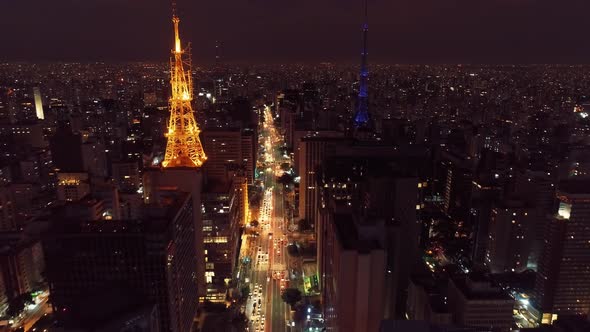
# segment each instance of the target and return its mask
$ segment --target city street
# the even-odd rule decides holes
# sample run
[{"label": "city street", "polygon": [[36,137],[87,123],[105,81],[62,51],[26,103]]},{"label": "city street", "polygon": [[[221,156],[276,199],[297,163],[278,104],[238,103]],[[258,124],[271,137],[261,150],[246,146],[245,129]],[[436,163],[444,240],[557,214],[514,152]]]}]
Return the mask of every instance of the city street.
[{"label": "city street", "polygon": [[24,331],[30,331],[35,323],[44,315],[49,314],[52,312],[50,304],[48,302],[48,292],[44,291],[39,294],[35,300],[35,304],[27,305],[24,310],[20,319],[14,322],[13,327],[20,327],[24,328]]},{"label": "city street", "polygon": [[253,237],[248,237],[246,254],[253,260],[250,271],[246,277],[250,280],[250,297],[246,305],[246,313],[250,319],[252,331],[294,331],[293,327],[287,327],[287,323],[291,320],[289,307],[281,298],[282,290],[288,286],[288,261],[286,247],[288,240],[286,232],[287,226],[285,221],[284,194],[282,186],[277,184],[276,178],[281,175],[280,164],[285,161],[279,149],[282,144],[282,139],[275,128],[270,110],[267,106],[264,111],[264,125],[261,133],[260,142],[265,151],[260,154],[259,164],[266,165],[260,179],[264,188],[258,219],[259,236]]}]

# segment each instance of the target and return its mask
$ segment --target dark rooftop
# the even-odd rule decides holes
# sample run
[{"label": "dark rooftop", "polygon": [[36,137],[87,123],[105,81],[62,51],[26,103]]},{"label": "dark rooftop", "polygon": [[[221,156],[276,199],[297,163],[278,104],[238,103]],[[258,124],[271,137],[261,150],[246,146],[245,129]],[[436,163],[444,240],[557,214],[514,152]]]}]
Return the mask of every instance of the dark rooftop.
[{"label": "dark rooftop", "polygon": [[482,274],[472,273],[465,277],[460,277],[452,278],[452,281],[455,285],[467,299],[478,300],[476,299],[497,300],[513,300],[500,288],[493,284],[489,278]]},{"label": "dark rooftop", "polygon": [[359,236],[358,230],[351,214],[339,214],[335,213],[333,218],[336,231],[336,235],[343,248],[346,250],[355,250],[361,253],[368,253],[373,250],[380,249],[379,244],[374,240],[369,240],[361,239]]},{"label": "dark rooftop", "polygon": [[56,218],[49,232],[60,233],[93,233],[97,232],[112,233],[162,233],[167,229],[170,222],[187,199],[189,194],[181,192],[176,195],[175,200],[166,202],[162,205],[144,205],[144,217],[138,220],[80,220],[76,218],[71,219],[65,218]]},{"label": "dark rooftop", "polygon": [[575,180],[565,180],[560,182],[558,186],[558,190],[563,193],[578,195],[586,195],[590,194],[590,178],[579,178],[581,179],[576,178]]}]

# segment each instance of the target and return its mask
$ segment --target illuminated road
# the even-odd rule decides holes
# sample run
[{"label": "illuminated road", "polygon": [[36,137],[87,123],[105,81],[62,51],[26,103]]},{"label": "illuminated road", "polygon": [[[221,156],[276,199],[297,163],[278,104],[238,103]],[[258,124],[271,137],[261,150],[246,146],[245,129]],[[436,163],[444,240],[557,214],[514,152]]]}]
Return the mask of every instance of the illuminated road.
[{"label": "illuminated road", "polygon": [[51,307],[48,302],[48,292],[43,292],[36,298],[36,304],[28,306],[24,310],[22,318],[15,323],[12,327],[23,327],[25,331],[31,331],[34,324],[43,316],[52,312]]},{"label": "illuminated road", "polygon": [[263,115],[265,120],[258,142],[264,147],[264,152],[260,156],[259,164],[265,167],[261,176],[264,190],[258,218],[259,224],[258,237],[247,237],[246,252],[242,254],[252,257],[252,268],[247,274],[250,281],[250,298],[246,304],[246,313],[251,322],[250,331],[278,332],[295,330],[285,324],[290,320],[290,311],[287,305],[281,300],[281,292],[287,285],[284,279],[288,278],[286,251],[287,238],[285,232],[286,228],[285,224],[282,185],[277,185],[276,178],[281,175],[280,164],[285,161],[279,149],[283,141],[274,126],[271,112],[269,108],[265,108]]},{"label": "illuminated road", "polygon": [[286,323],[290,318],[289,308],[283,301],[281,297],[282,289],[286,287],[287,270],[286,251],[287,238],[285,232],[283,198],[282,186],[277,185],[276,178],[282,174],[280,170],[280,165],[282,158],[279,148],[282,144],[282,139],[274,125],[271,112],[269,108],[265,108],[264,115],[265,120],[263,134],[263,140],[266,150],[265,157],[268,167],[264,173],[264,182],[269,188],[273,188],[271,197],[272,203],[272,208],[269,212],[268,221],[268,231],[266,235],[272,234],[271,238],[268,242],[268,250],[270,258],[270,264],[269,269],[270,279],[267,290],[267,305],[266,309],[269,314],[267,318],[267,331],[287,331]]}]

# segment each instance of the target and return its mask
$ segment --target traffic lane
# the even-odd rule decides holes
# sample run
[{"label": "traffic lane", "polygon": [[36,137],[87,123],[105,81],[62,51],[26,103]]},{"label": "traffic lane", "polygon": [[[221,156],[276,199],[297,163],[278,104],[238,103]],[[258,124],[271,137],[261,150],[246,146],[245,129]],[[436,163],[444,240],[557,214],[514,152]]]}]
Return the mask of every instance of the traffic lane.
[{"label": "traffic lane", "polygon": [[279,301],[281,301],[280,294],[280,290],[277,281],[273,279],[273,288],[272,293],[273,291],[272,310],[272,331],[283,331],[285,326],[284,314],[281,310]]}]

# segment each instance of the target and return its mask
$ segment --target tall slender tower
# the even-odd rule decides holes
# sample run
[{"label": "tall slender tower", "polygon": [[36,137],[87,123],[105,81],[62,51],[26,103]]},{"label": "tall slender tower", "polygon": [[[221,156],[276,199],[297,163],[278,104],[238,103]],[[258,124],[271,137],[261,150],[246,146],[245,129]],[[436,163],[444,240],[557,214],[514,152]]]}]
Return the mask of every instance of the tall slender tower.
[{"label": "tall slender tower", "polygon": [[34,94],[34,98],[36,113],[37,118],[41,120],[45,119],[44,118],[44,113],[42,99],[41,93],[39,87],[34,87],[33,90]]},{"label": "tall slender tower", "polygon": [[357,107],[354,119],[354,123],[357,128],[366,126],[369,122],[368,103],[368,75],[369,77],[367,58],[368,53],[367,48],[368,26],[367,0],[364,1],[364,22],[362,26],[363,38],[363,46],[360,72],[359,87],[359,92],[357,102]]},{"label": "tall slender tower", "polygon": [[[207,158],[199,138],[200,130],[194,116],[192,105],[193,95],[193,85],[191,73],[191,62],[190,47],[186,57],[183,61],[183,55],[185,52],[182,48],[179,33],[179,24],[180,20],[176,12],[176,4],[174,0],[172,1],[173,10],[173,21],[175,36],[175,43],[171,58],[171,78],[170,80],[172,91],[171,97],[169,102],[170,114],[167,136],[167,144],[165,156],[162,167],[201,167]],[[184,69],[185,64],[189,70]]]}]

